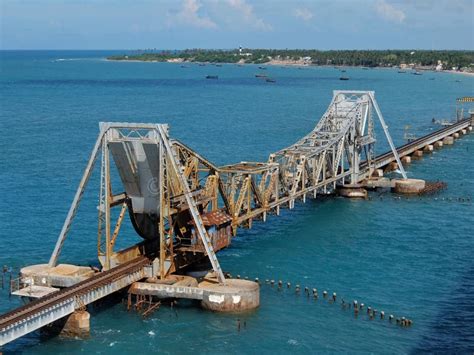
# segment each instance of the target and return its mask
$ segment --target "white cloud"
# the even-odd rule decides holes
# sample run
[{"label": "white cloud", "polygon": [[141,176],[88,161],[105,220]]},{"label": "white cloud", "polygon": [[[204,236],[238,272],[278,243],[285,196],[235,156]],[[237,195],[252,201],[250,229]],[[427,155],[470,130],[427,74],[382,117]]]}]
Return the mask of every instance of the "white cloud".
[{"label": "white cloud", "polygon": [[245,0],[227,0],[227,2],[233,10],[235,10],[243,21],[244,23],[248,24],[257,29],[265,31],[270,31],[273,29],[271,25],[267,23],[261,18],[258,17],[255,13],[252,5],[248,4]]},{"label": "white cloud", "polygon": [[312,19],[314,15],[309,9],[305,8],[296,8],[294,11],[294,16],[303,20],[304,21],[308,21]]},{"label": "white cloud", "polygon": [[384,0],[378,0],[375,4],[375,9],[378,14],[382,17],[390,21],[398,23],[403,23],[406,17],[405,13],[403,11],[396,8],[392,5],[388,3]]},{"label": "white cloud", "polygon": [[202,7],[201,3],[197,0],[184,0],[182,6],[180,10],[174,14],[168,14],[168,26],[182,25],[186,25],[194,27],[211,29],[214,28],[218,28],[217,24],[208,17],[202,16],[199,13],[200,8]]}]

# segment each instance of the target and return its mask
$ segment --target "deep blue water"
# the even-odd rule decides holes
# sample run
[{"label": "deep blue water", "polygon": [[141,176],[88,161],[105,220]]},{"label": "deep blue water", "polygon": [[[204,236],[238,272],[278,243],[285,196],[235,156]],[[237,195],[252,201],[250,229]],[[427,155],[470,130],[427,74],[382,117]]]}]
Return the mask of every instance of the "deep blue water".
[{"label": "deep blue water", "polygon": [[[56,338],[41,342],[35,333],[7,346],[3,351],[21,351],[27,353],[135,353],[153,352],[176,353],[255,353],[370,352],[375,353],[448,352],[470,353],[474,352],[474,240],[473,225],[474,138],[471,134],[411,165],[408,169],[408,176],[448,182],[448,189],[435,196],[395,199],[389,194],[372,193],[369,201],[354,201],[337,198],[298,203],[294,211],[283,210],[280,217],[271,216],[266,223],[255,223],[252,230],[241,230],[230,248],[218,254],[223,268],[235,275],[287,281],[336,293],[347,300],[356,299],[379,310],[414,319],[412,328],[402,328],[380,320],[369,320],[363,313],[356,319],[351,312],[321,299],[315,302],[286,290],[281,292],[262,285],[260,309],[244,315],[210,313],[191,305],[181,305],[174,311],[165,306],[145,320],[116,303],[93,312],[91,337],[86,340],[68,340]],[[231,65],[181,68],[179,64],[107,62],[103,59],[109,52],[0,52],[0,167],[0,262],[18,269],[25,265],[47,262],[97,135],[99,121],[169,122],[172,134],[217,164],[266,159],[270,153],[290,144],[313,128],[329,104],[334,89],[374,90],[396,145],[403,144],[404,125],[411,125],[411,132],[421,135],[439,127],[431,123],[432,118],[454,118],[456,97],[474,95],[474,78],[459,75],[427,73],[417,76],[386,69],[347,69],[350,81],[339,81],[340,72],[333,68],[269,68],[265,73],[278,81],[272,84],[256,79],[257,66],[249,65],[242,67]],[[96,211],[98,182],[95,174],[64,248],[61,261],[82,264],[95,263],[96,243]],[[19,299],[9,299],[6,291],[0,291],[0,313],[19,305]],[[122,246],[140,241],[126,225]],[[387,147],[379,130],[378,154]],[[246,328],[237,333],[237,318],[246,321]],[[219,80],[204,80],[207,74],[218,75]],[[459,202],[458,197],[470,198],[470,202]]]}]

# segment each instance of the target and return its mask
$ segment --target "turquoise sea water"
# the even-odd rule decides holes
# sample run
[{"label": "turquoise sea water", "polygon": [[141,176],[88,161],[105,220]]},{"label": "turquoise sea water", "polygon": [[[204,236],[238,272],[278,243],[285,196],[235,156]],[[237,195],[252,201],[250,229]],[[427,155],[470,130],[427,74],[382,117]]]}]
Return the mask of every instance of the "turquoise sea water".
[{"label": "turquoise sea water", "polygon": [[[217,255],[225,271],[253,278],[281,280],[336,293],[348,301],[355,299],[379,310],[414,319],[412,328],[402,328],[380,320],[369,320],[364,313],[355,319],[352,312],[323,300],[314,301],[286,290],[279,292],[269,286],[262,286],[260,309],[244,315],[210,313],[188,303],[171,309],[166,305],[145,320],[135,313],[128,313],[121,304],[111,303],[92,311],[90,339],[82,340],[56,338],[40,341],[37,334],[30,335],[7,346],[3,351],[45,354],[160,352],[167,353],[290,353],[341,352],[399,353],[445,351],[472,353],[474,349],[474,235],[473,231],[474,133],[410,165],[408,176],[448,182],[448,189],[435,196],[396,199],[389,193],[371,193],[371,200],[357,201],[335,198],[298,203],[293,211],[283,210],[281,217],[271,216],[266,223],[256,222],[252,230],[241,230],[230,247]],[[217,164],[266,159],[270,153],[292,143],[312,129],[326,109],[335,89],[374,90],[396,145],[403,144],[404,125],[411,125],[411,132],[422,135],[440,127],[431,124],[432,118],[453,118],[456,97],[474,95],[474,78],[459,75],[427,73],[417,76],[386,69],[367,70],[347,68],[348,81],[339,81],[340,72],[333,68],[293,68],[271,67],[264,72],[277,83],[266,83],[253,76],[260,71],[257,66],[224,65],[220,67],[191,65],[182,69],[179,64],[109,62],[102,59],[111,52],[0,52],[0,168],[0,262],[18,269],[26,265],[47,262],[98,132],[98,121],[158,122],[171,124],[171,134]],[[95,173],[92,187],[86,193],[71,234],[65,245],[61,261],[86,265],[96,261],[96,213],[98,177]],[[5,312],[21,303],[2,290],[0,294],[0,312]],[[130,226],[126,226],[122,246],[139,241]],[[378,154],[387,148],[379,131]],[[245,320],[246,327],[237,332],[237,319]],[[205,75],[219,75],[219,80],[205,80]]]}]

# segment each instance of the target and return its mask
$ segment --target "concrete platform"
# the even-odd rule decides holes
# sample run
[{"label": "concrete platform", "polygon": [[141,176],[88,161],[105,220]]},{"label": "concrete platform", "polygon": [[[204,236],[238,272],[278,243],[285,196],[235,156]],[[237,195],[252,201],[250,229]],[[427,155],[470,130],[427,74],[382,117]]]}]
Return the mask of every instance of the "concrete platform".
[{"label": "concrete platform", "polygon": [[363,186],[370,189],[377,188],[389,188],[393,187],[393,185],[392,181],[388,178],[387,178],[381,177],[383,178],[376,179],[372,179],[366,180],[363,182]]},{"label": "concrete platform", "polygon": [[131,294],[142,295],[150,295],[161,299],[168,298],[193,299],[201,301],[201,306],[206,309],[221,312],[238,312],[250,310],[259,307],[259,285],[255,282],[237,279],[226,279],[226,285],[220,285],[212,279],[201,281],[198,285],[195,279],[196,286],[183,285],[183,282],[177,282],[173,284],[163,283],[137,282],[132,285],[129,291]]},{"label": "concrete platform", "polygon": [[27,281],[31,285],[54,287],[69,287],[94,275],[95,273],[90,267],[86,267],[67,264],[60,264],[52,268],[47,265],[49,264],[38,264],[25,267],[20,270],[20,275],[23,282]]},{"label": "concrete platform", "polygon": [[34,285],[30,285],[28,286],[23,288],[16,291],[12,292],[12,295],[23,297],[36,298],[40,298],[57,291],[59,291],[59,289],[58,288],[43,286]]},{"label": "concrete platform", "polygon": [[394,192],[402,194],[417,194],[419,193],[424,189],[426,184],[424,180],[418,179],[401,179],[399,180],[395,180],[394,182],[394,186],[392,189]]},{"label": "concrete platform", "polygon": [[257,308],[259,305],[259,285],[255,282],[246,280],[234,279],[226,279],[226,285],[221,285],[214,283],[204,281],[199,284],[199,288],[204,289],[203,299],[201,302],[202,307],[209,310],[221,312],[238,312],[251,310]]}]

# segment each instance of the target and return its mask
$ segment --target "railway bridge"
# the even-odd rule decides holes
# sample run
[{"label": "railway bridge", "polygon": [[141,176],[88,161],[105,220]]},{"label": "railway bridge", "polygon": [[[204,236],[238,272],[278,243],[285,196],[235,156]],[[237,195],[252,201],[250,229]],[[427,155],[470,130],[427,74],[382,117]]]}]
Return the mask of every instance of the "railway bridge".
[{"label": "railway bridge", "polygon": [[[100,123],[100,131],[48,264],[36,265],[22,269],[21,287],[14,293],[20,296],[37,299],[0,317],[0,346],[67,316],[95,301],[145,279],[158,283],[184,273],[201,260],[209,260],[213,271],[213,282],[221,288],[219,295],[225,304],[226,287],[236,288],[221,269],[216,252],[228,246],[239,227],[251,227],[254,220],[266,220],[268,213],[279,214],[281,207],[294,208],[296,201],[334,192],[340,187],[358,189],[365,187],[367,181],[380,178],[384,170],[395,169],[401,176],[400,181],[410,184],[403,166],[403,160],[420,152],[432,150],[434,145],[451,144],[455,138],[472,130],[473,119],[462,119],[453,124],[397,148],[393,144],[388,128],[372,91],[335,91],[329,107],[312,131],[292,145],[271,154],[266,162],[241,162],[233,165],[217,166],[181,142],[170,137],[168,125],[162,124],[119,123]],[[100,173],[99,189],[97,251],[102,270],[96,273],[77,267],[71,272],[64,272],[68,267],[57,262],[95,164],[100,160]],[[136,232],[144,240],[125,249],[116,251],[114,247],[127,212]],[[376,141],[375,128],[378,123],[390,148],[388,152],[378,155],[375,151]],[[112,187],[111,163],[116,165],[120,185]],[[243,307],[234,294],[229,307],[234,310]],[[252,306],[258,305],[258,296]],[[415,192],[420,188],[415,184]]]}]

